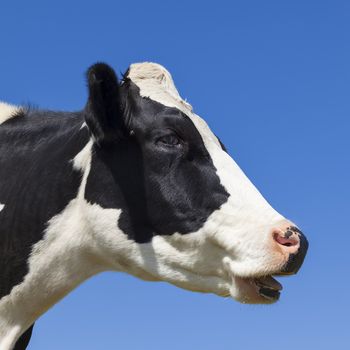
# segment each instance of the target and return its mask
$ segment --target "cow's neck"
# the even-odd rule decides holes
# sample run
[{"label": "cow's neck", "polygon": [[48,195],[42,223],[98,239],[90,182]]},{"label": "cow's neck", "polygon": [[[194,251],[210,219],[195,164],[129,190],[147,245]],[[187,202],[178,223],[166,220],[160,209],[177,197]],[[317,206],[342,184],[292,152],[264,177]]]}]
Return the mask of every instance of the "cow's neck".
[{"label": "cow's neck", "polygon": [[[76,188],[70,200],[65,203],[59,203],[62,198],[56,198],[50,203],[45,203],[37,210],[38,216],[46,209],[54,213],[45,221],[47,226],[45,232],[33,232],[32,236],[36,237],[32,243],[30,256],[23,256],[24,262],[27,266],[27,270],[24,274],[23,279],[11,289],[9,293],[0,299],[0,350],[11,349],[20,335],[43,313],[78,285],[91,276],[104,270],[105,266],[96,260],[89,230],[84,219],[81,203],[84,183],[88,172],[83,169],[89,162],[88,152],[91,144],[86,137],[86,145],[75,159],[64,159],[68,164],[71,173],[81,170],[85,174],[81,180],[81,174],[78,174],[79,184],[66,173],[56,174],[48,185],[46,192],[51,187],[57,197],[62,197],[60,190],[61,186]],[[65,147],[72,147],[72,139],[73,135],[68,133],[70,140],[61,139],[62,155]],[[38,172],[45,170],[44,160],[41,154],[37,161]],[[53,203],[57,204],[54,209],[44,207]],[[25,217],[16,220],[25,220],[30,219]],[[52,149],[52,144],[48,143],[48,147]],[[5,203],[10,209],[11,203]],[[38,181],[43,178],[38,175]],[[79,133],[85,131],[77,129]],[[72,152],[66,150],[68,154]],[[37,184],[32,187],[40,186]]]}]

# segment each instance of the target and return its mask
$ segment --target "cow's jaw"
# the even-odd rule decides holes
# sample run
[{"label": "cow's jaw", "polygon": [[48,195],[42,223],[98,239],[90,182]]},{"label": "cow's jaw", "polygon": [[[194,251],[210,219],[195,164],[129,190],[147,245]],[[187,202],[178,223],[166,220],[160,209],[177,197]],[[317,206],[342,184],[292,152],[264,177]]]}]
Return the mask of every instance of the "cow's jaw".
[{"label": "cow's jaw", "polygon": [[[262,265],[258,268],[249,267],[249,274],[245,275],[239,274],[242,270],[242,266],[238,264],[240,270],[235,267],[235,257],[232,251],[221,246],[213,235],[208,234],[209,225],[204,227],[197,232],[184,235],[176,233],[170,236],[154,236],[151,242],[140,244],[131,240],[117,227],[116,223],[120,214],[120,210],[110,209],[105,209],[96,204],[85,203],[85,212],[88,216],[91,227],[91,232],[96,240],[95,252],[96,256],[104,266],[106,270],[114,270],[126,272],[142,279],[150,281],[165,281],[185,289],[198,292],[211,293],[221,296],[231,296],[238,301],[245,303],[270,303],[278,300],[280,286],[267,276],[278,271],[278,267],[273,267],[270,271],[266,272],[266,266]],[[261,293],[264,287],[277,292],[272,295]]]}]

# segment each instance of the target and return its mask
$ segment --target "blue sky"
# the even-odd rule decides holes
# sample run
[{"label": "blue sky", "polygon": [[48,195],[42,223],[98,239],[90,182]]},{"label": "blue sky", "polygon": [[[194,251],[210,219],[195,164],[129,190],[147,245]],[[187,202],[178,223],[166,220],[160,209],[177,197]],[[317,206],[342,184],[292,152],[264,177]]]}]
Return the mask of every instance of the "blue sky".
[{"label": "blue sky", "polygon": [[163,283],[147,283],[123,274],[106,273],[89,280],[52,309],[37,322],[29,350],[51,349],[168,349],[261,349],[281,348],[285,350],[306,349],[346,349],[350,342],[349,321],[350,304],[349,259],[350,234],[348,221],[350,217],[350,136],[350,2],[346,1],[179,1],[37,1],[23,2],[12,0],[2,2],[0,28],[0,99],[14,103],[31,103],[40,107],[64,110],[77,110],[83,107],[87,97],[84,73],[88,66],[97,61],[109,62],[118,72],[124,72],[130,63],[147,60],[161,63],[170,70],[182,96],[189,100],[197,113],[206,119],[253,182],[276,209],[299,225],[310,239],[310,251],[299,275],[283,280],[285,290],[279,303],[272,306],[248,306],[214,296],[187,292]]}]

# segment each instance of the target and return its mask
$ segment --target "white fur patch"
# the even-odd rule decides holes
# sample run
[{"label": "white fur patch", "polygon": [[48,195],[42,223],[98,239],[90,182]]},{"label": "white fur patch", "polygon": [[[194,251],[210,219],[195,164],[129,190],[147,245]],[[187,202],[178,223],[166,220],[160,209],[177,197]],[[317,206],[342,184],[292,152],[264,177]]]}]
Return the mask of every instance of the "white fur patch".
[{"label": "white fur patch", "polygon": [[0,124],[2,124],[2,123],[16,115],[21,109],[21,107],[16,106],[8,104],[4,102],[0,102]]},{"label": "white fur patch", "polygon": [[0,203],[0,211],[2,211],[4,209],[5,205]]},{"label": "white fur patch", "polygon": [[192,106],[183,100],[176,89],[170,73],[165,68],[158,64],[149,62],[137,63],[130,66],[128,77],[140,88],[141,96],[150,98],[163,104],[171,107],[175,107],[187,114],[188,111],[192,111]]},{"label": "white fur patch", "polygon": [[83,172],[89,167],[91,159],[91,149],[93,142],[90,140],[86,145],[75,157],[72,161],[73,165],[73,167],[75,170]]},{"label": "white fur patch", "polygon": [[4,333],[1,329],[0,332],[1,337],[0,340],[0,350],[11,350],[15,346],[16,340],[20,337],[21,333],[22,330],[20,326],[14,326],[10,328],[9,328],[7,332],[6,333],[6,328]]}]

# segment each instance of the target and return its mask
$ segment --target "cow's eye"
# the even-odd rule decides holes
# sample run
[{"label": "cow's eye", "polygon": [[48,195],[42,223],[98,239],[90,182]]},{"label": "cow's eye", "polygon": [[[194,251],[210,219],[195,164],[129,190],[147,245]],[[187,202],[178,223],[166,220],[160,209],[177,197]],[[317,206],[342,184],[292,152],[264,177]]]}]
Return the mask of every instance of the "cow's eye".
[{"label": "cow's eye", "polygon": [[161,144],[162,145],[171,146],[175,146],[180,145],[181,141],[180,140],[177,136],[173,134],[168,134],[170,135],[161,136],[163,137],[158,138],[157,143]]}]

